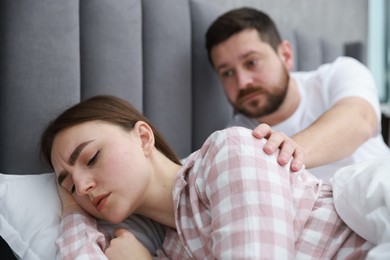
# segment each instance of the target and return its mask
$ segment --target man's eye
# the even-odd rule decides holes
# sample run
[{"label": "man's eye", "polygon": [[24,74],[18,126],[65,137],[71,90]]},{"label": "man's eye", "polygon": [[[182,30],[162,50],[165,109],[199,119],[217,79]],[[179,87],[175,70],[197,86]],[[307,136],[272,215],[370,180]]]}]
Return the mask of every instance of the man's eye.
[{"label": "man's eye", "polygon": [[74,194],[75,192],[75,188],[76,190],[75,185],[72,185],[71,190],[70,189],[71,194]]},{"label": "man's eye", "polygon": [[251,60],[247,62],[247,65],[250,66],[248,67],[253,66],[257,64],[257,61],[255,60]]},{"label": "man's eye", "polygon": [[99,152],[99,150],[88,162],[88,166],[91,166],[95,164],[97,160]]},{"label": "man's eye", "polygon": [[233,71],[229,70],[228,70],[226,71],[225,71],[221,73],[222,75],[222,77],[229,77],[233,75]]}]

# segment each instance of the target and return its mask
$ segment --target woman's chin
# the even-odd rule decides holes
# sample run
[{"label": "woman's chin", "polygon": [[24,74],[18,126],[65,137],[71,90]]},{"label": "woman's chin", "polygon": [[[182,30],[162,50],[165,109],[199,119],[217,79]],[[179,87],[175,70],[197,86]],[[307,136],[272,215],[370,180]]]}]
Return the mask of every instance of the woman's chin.
[{"label": "woman's chin", "polygon": [[127,217],[128,216],[126,216],[110,215],[106,217],[104,217],[104,220],[109,222],[113,224],[118,224],[124,221]]},{"label": "woman's chin", "polygon": [[104,209],[100,211],[96,210],[96,208],[90,209],[92,208],[84,208],[89,214],[98,219],[109,222],[113,224],[117,224],[123,222],[128,216],[128,214],[124,212],[115,212],[112,208],[110,209]]}]

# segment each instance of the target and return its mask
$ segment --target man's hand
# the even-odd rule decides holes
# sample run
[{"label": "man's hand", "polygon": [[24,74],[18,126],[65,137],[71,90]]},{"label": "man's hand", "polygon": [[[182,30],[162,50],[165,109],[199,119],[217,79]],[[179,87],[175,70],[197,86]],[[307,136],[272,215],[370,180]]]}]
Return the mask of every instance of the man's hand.
[{"label": "man's hand", "polygon": [[114,231],[114,238],[110,241],[110,245],[105,251],[106,256],[111,260],[116,260],[147,259],[152,259],[152,257],[147,249],[137,240],[133,234],[122,228],[119,228]]},{"label": "man's hand", "polygon": [[269,125],[263,123],[256,127],[253,131],[253,136],[259,139],[264,138],[268,139],[263,149],[265,153],[270,155],[274,153],[280,149],[280,152],[278,156],[278,162],[281,166],[285,166],[290,160],[293,156],[290,169],[293,171],[299,171],[303,166],[305,155],[303,149],[289,137],[285,133],[273,131]]}]

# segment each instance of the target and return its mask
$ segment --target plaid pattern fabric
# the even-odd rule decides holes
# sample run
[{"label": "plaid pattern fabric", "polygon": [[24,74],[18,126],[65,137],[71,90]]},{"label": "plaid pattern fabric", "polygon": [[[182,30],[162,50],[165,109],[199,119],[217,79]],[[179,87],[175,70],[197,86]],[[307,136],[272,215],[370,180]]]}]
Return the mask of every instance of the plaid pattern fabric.
[{"label": "plaid pattern fabric", "polygon": [[70,260],[109,260],[103,253],[106,246],[106,240],[104,234],[98,231],[95,220],[89,216],[76,212],[71,214],[67,214],[62,220],[62,233],[56,242],[59,249],[57,255],[57,259]]},{"label": "plaid pattern fabric", "polygon": [[[168,230],[163,244],[157,253],[157,259],[363,259],[372,246],[347,227],[338,216],[334,208],[331,188],[304,170],[294,174],[289,171],[289,165],[282,167],[278,165],[275,155],[269,156],[263,153],[262,147],[265,141],[252,138],[251,130],[235,127],[217,132],[210,136],[201,149],[189,156],[176,178],[173,193],[175,208],[176,230]],[[96,222],[82,215],[72,214],[64,217],[64,231],[58,243],[64,259],[105,259],[101,249],[105,247],[103,235],[96,230]]]},{"label": "plaid pattern fabric", "polygon": [[159,256],[175,259],[318,259],[363,259],[371,246],[347,227],[338,216],[334,209],[331,188],[304,170],[297,173],[291,173],[288,166],[282,167],[277,164],[276,156],[269,156],[263,153],[262,148],[265,140],[257,140],[253,138],[250,130],[236,127],[217,132],[210,136],[201,149],[190,156],[177,176],[173,196],[176,207],[176,230],[168,230],[162,249],[158,251]]}]

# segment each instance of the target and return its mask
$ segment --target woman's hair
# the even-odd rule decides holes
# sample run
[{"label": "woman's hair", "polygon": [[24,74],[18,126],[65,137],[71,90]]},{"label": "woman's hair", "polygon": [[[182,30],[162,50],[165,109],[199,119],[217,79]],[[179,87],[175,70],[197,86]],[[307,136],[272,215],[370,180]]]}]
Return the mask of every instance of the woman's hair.
[{"label": "woman's hair", "polygon": [[178,158],[159,132],[149,121],[146,117],[142,115],[139,111],[126,101],[117,97],[111,96],[96,96],[79,103],[69,108],[63,112],[46,127],[42,134],[40,143],[41,155],[45,161],[47,163],[53,168],[51,160],[51,154],[53,142],[58,133],[70,127],[86,122],[98,120],[108,122],[121,127],[128,131],[132,130],[137,121],[145,121],[151,128],[155,137],[155,147],[164,154],[167,158],[176,163],[181,164]]},{"label": "woman's hair", "polygon": [[209,61],[213,64],[211,57],[211,52],[212,48],[228,39],[233,35],[248,29],[255,29],[258,31],[260,39],[269,44],[276,52],[281,40],[279,33],[276,26],[270,17],[266,14],[253,8],[244,7],[242,8],[234,9],[218,17],[211,25],[207,31],[205,37],[206,47],[208,54]]}]

